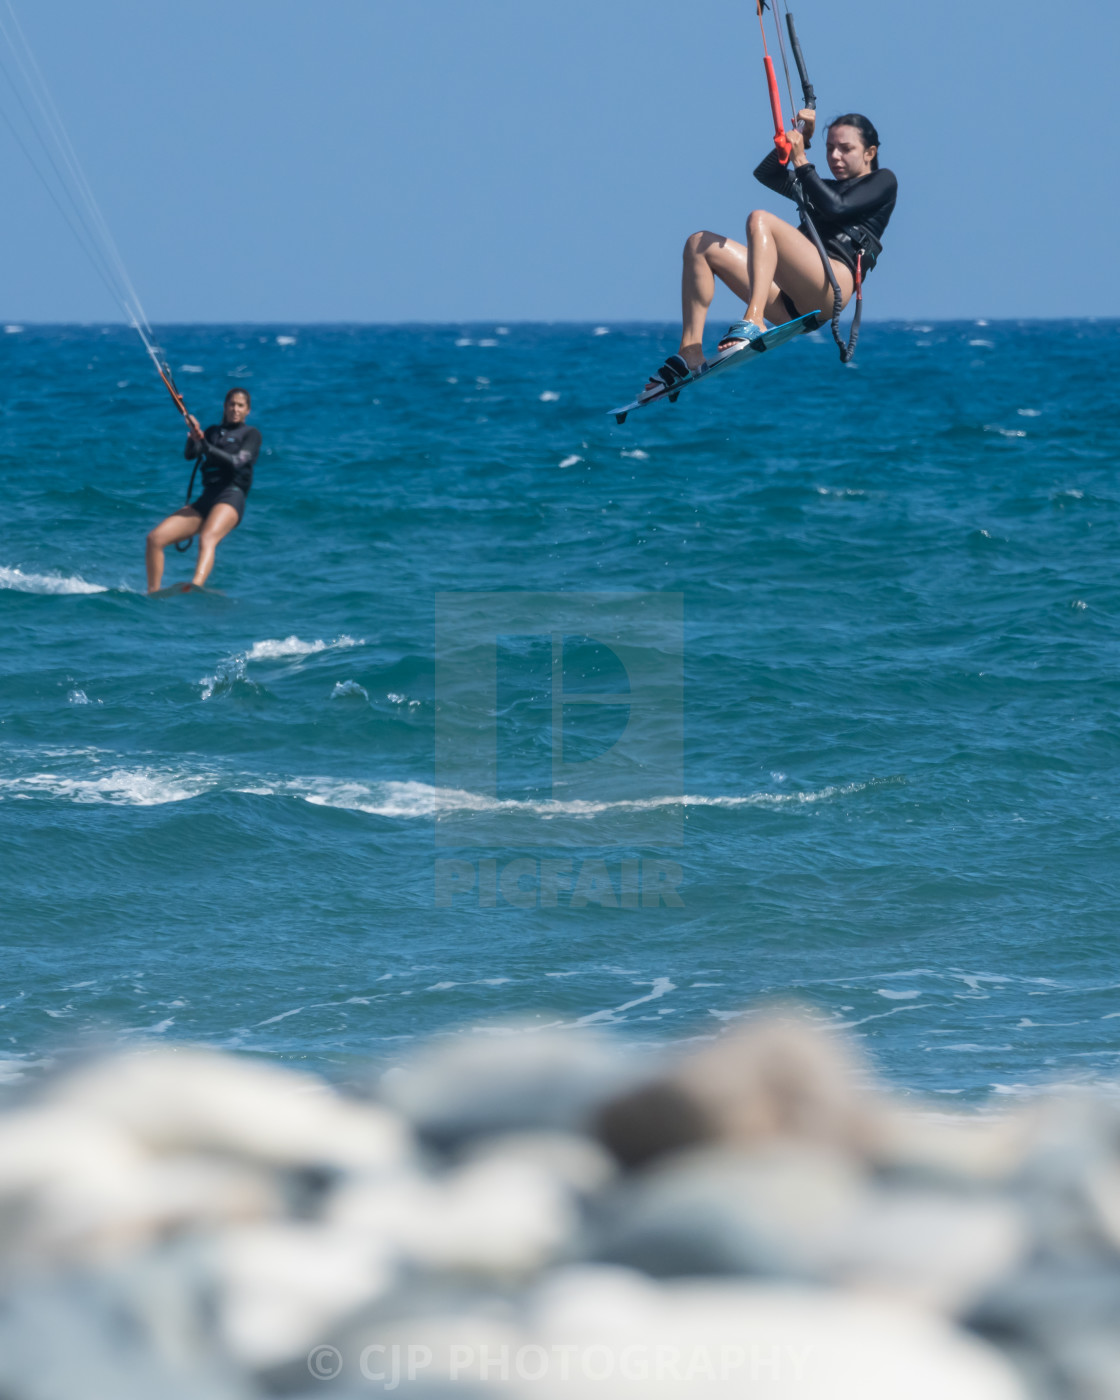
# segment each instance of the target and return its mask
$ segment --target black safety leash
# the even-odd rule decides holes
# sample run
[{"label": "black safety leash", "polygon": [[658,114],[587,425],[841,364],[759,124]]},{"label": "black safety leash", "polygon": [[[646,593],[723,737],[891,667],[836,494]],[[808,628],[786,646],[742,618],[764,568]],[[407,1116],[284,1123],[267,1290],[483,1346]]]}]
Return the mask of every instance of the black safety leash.
[{"label": "black safety leash", "polygon": [[[195,481],[199,466],[202,460],[201,452],[193,465],[184,505],[190,505]],[[183,553],[189,551],[194,540],[195,536],[190,536],[183,540],[174,541],[174,546],[177,552]]]},{"label": "black safety leash", "polygon": [[[833,307],[831,321],[832,335],[839,349],[841,361],[846,364],[853,359],[858,338],[862,313],[862,252],[857,249],[855,276],[856,307],[847,342],[840,333],[840,321],[842,313],[842,294],[829,256],[802,195],[797,177],[791,173],[791,179],[801,219],[819,253],[823,267],[833,292]],[[787,11],[785,17],[791,45],[803,92],[804,107],[816,111],[816,95],[810,80],[791,12]]]}]

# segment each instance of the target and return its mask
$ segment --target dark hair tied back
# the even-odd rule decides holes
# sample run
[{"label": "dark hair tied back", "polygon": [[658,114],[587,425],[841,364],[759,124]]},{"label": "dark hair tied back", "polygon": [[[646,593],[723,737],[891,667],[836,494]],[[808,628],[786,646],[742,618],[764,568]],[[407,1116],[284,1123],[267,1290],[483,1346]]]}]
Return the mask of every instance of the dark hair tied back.
[{"label": "dark hair tied back", "polygon": [[[849,113],[834,118],[829,124],[829,129],[839,125],[851,126],[859,132],[865,149],[875,145],[876,149],[880,144],[880,139],[876,128],[866,116],[856,113]],[[878,153],[871,162],[871,169],[874,171],[879,169]]]},{"label": "dark hair tied back", "polygon": [[227,405],[232,398],[239,395],[244,397],[248,406],[251,408],[251,399],[249,391],[242,387],[234,387],[229,390],[225,396],[224,403]]}]

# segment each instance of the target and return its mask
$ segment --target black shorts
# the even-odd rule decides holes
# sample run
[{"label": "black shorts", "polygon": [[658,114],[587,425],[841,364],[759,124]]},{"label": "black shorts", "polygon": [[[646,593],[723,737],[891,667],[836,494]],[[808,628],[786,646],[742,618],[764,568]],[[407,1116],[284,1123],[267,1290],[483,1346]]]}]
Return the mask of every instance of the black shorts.
[{"label": "black shorts", "polygon": [[232,505],[237,513],[239,525],[243,517],[246,504],[246,495],[239,487],[231,485],[214,491],[205,491],[195,500],[190,502],[190,506],[199,513],[204,522],[215,505],[222,503]]},{"label": "black shorts", "polygon": [[[780,291],[780,298],[790,320],[798,320],[802,315],[790,296],[785,291]],[[824,324],[824,320],[816,317],[814,329]]]}]

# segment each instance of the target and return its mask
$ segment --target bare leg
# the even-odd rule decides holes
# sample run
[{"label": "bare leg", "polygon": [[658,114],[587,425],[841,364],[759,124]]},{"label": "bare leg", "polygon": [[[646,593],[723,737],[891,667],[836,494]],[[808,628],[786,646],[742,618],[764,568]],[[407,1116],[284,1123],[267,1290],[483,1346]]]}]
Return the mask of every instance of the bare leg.
[{"label": "bare leg", "polygon": [[192,537],[201,527],[201,515],[192,507],[184,506],[165,519],[148,534],[146,542],[146,560],[148,593],[155,593],[161,585],[164,567],[164,550],[168,544]]},{"label": "bare leg", "polygon": [[[682,280],[682,333],[679,352],[692,369],[703,361],[702,339],[708,310],[714,295],[716,277],[745,302],[751,301],[752,285],[748,246],[709,231],[701,231],[689,236],[684,249]],[[790,319],[781,300],[781,291],[772,274],[763,284],[767,290],[763,314],[773,322],[780,323]],[[815,249],[803,239],[817,260],[817,267],[823,275]],[[798,231],[791,228],[791,232],[802,238]],[[721,349],[732,342],[721,342]],[[818,303],[814,302],[810,309],[815,309]]]},{"label": "bare leg", "polygon": [[[788,295],[803,314],[817,310],[830,317],[833,309],[833,293],[816,248],[800,230],[766,211],[756,210],[749,217],[747,226],[748,244],[748,280],[752,288],[779,288]],[[763,297],[752,290],[743,318],[764,329],[772,296]],[[843,308],[855,287],[852,273],[842,261],[831,259],[832,267],[840,287]]]},{"label": "bare leg", "polygon": [[747,264],[748,248],[730,239],[705,230],[689,236],[684,249],[682,279],[682,333],[679,352],[692,369],[703,361],[702,339],[707,313],[714,295],[716,276],[745,301],[751,296]]},{"label": "bare leg", "polygon": [[[831,316],[832,290],[815,247],[800,230],[765,211],[753,211],[747,223],[748,245],[708,231],[698,231],[686,241],[683,257],[682,286],[682,334],[678,353],[693,370],[703,361],[702,342],[707,313],[713,299],[716,277],[747,303],[744,317],[764,329],[766,319],[777,325],[790,319],[781,294],[787,293],[803,315],[814,309]],[[833,259],[832,265],[841,289],[843,306],[853,291],[853,276],[845,264]],[[660,381],[651,378],[647,387],[656,387]],[[721,341],[720,350],[736,342]]]},{"label": "bare leg", "polygon": [[214,506],[208,514],[200,533],[198,558],[192,582],[195,586],[202,587],[214,567],[216,545],[238,525],[239,517],[235,507],[223,502]]}]

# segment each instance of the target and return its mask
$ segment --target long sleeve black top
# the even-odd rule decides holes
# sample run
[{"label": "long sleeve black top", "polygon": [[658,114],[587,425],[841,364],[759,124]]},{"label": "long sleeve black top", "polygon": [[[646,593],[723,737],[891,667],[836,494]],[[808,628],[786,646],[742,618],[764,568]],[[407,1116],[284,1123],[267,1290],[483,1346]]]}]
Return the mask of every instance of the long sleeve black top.
[{"label": "long sleeve black top", "polygon": [[206,427],[204,434],[205,443],[200,444],[192,437],[188,437],[184,455],[188,461],[202,456],[201,466],[203,491],[216,492],[235,485],[247,496],[252,485],[253,468],[260,450],[262,439],[258,430],[243,423],[235,426],[223,424]]},{"label": "long sleeve black top", "polygon": [[866,175],[840,181],[821,178],[811,163],[798,167],[791,164],[782,166],[776,149],[770,152],[754,171],[755,178],[768,188],[795,201],[799,192],[830,255],[838,257],[854,270],[857,251],[863,251],[863,272],[871,270],[881,249],[880,242],[896,203],[898,181],[891,170],[881,169]]}]

